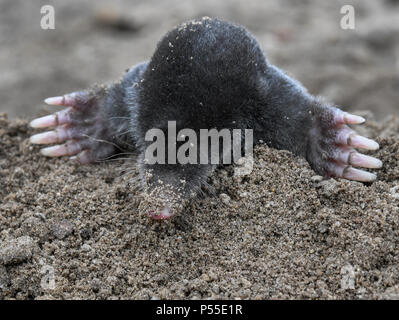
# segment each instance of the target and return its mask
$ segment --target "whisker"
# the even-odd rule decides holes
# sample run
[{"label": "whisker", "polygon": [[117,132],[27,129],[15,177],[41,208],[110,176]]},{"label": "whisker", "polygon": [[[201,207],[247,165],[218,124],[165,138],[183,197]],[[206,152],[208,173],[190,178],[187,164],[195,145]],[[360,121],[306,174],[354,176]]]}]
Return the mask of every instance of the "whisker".
[{"label": "whisker", "polygon": [[[106,160],[119,157],[119,156],[124,155],[128,155],[137,156],[137,153],[127,152],[122,152],[124,153],[119,153],[113,154],[105,158],[100,159],[102,160]],[[123,159],[133,159],[133,157],[129,158],[120,158]]]},{"label": "whisker", "polygon": [[117,119],[123,119],[130,120],[131,118],[130,117],[116,116],[114,117],[107,118],[110,120]]},{"label": "whisker", "polygon": [[112,161],[125,160],[134,160],[131,158],[108,158],[108,159],[107,158],[103,159],[95,160],[95,162],[108,162]]},{"label": "whisker", "polygon": [[115,136],[119,136],[129,133],[136,131],[133,129],[129,130],[116,134],[118,135]]},{"label": "whisker", "polygon": [[[120,145],[118,145],[110,141],[102,139],[98,139],[88,135],[84,134],[81,135],[85,137],[86,137],[94,141],[99,142],[107,143],[114,146],[115,147],[119,150],[123,150]],[[122,142],[125,144],[129,147],[133,149],[137,148],[135,146],[128,143],[126,142]]]},{"label": "whisker", "polygon": [[112,142],[106,140],[94,138],[94,137],[84,134],[81,135],[85,137],[86,137],[94,141],[99,142],[107,143],[114,146],[119,149],[120,147],[116,144]]}]

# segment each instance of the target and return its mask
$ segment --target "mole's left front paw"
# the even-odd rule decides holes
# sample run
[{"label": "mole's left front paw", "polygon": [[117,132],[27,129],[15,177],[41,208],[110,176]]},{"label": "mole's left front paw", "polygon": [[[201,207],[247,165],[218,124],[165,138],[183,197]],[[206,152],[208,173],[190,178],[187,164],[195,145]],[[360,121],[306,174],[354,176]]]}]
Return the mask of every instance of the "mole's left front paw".
[{"label": "mole's left front paw", "polygon": [[337,108],[331,107],[323,108],[320,113],[316,111],[315,114],[314,125],[310,131],[307,158],[314,170],[318,173],[328,177],[337,177],[366,182],[375,181],[376,175],[372,173],[354,168],[352,167],[375,168],[382,168],[382,162],[376,158],[362,154],[356,151],[355,148],[359,148],[369,150],[376,150],[380,147],[377,142],[359,135],[347,126],[349,124],[360,124],[365,122],[364,118],[344,112]]}]

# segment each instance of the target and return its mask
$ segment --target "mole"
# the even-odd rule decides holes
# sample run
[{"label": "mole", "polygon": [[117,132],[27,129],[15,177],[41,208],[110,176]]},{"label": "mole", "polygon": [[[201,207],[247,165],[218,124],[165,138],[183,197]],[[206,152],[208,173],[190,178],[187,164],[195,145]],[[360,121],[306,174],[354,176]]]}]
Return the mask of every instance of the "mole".
[{"label": "mole", "polygon": [[148,163],[145,159],[145,150],[152,142],[145,138],[147,132],[154,127],[166,131],[169,121],[175,121],[177,129],[190,128],[197,133],[202,129],[252,129],[254,144],[262,142],[273,148],[284,149],[305,158],[316,173],[326,178],[333,177],[372,183],[377,175],[359,168],[382,168],[382,161],[361,153],[355,149],[375,150],[380,147],[375,141],[359,135],[348,126],[365,123],[365,118],[341,110],[336,106],[310,94],[302,85],[267,60],[257,40],[243,27],[220,19],[204,17],[181,24],[170,31],[161,39],[151,59],[130,68],[120,80],[108,85],[94,85],[88,89],[45,99],[46,104],[67,107],[60,111],[31,121],[30,125],[35,128],[54,127],[51,131],[35,134],[29,139],[32,144],[56,144],[40,150],[43,155],[51,157],[68,156],[81,165],[101,161],[124,151],[136,153],[144,197],[139,208],[155,219],[165,219],[182,210],[187,202],[198,194],[216,166],[212,164]]}]

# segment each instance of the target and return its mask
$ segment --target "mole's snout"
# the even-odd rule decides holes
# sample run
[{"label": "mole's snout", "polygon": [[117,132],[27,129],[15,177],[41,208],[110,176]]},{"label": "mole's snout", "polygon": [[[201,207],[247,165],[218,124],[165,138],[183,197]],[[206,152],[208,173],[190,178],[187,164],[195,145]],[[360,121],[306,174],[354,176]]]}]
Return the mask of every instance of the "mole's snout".
[{"label": "mole's snout", "polygon": [[149,217],[150,217],[155,220],[163,220],[171,218],[174,214],[174,213],[169,206],[165,206],[162,210],[158,212],[151,210],[148,213]]},{"label": "mole's snout", "polygon": [[179,165],[167,165],[155,164],[151,165],[145,164],[144,169],[141,173],[144,188],[141,194],[141,200],[138,208],[139,213],[147,216],[155,220],[166,220],[182,213],[186,209],[189,202],[197,193],[194,184],[199,177],[203,179],[201,168],[188,165],[183,167]]},{"label": "mole's snout", "polygon": [[142,198],[139,205],[139,212],[146,215],[151,218],[155,220],[164,220],[169,219],[173,216],[180,213],[182,210],[186,201],[186,199],[180,194],[173,191],[170,185],[164,186],[166,185],[162,184],[157,186],[153,186],[146,190],[141,194]]}]

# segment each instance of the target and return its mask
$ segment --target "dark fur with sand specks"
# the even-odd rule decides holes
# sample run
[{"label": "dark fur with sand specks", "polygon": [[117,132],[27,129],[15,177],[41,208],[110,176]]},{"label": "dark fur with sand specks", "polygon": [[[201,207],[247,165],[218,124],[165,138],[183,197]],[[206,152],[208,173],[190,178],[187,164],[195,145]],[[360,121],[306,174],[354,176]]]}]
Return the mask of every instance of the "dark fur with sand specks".
[{"label": "dark fur with sand specks", "polygon": [[[287,77],[279,70],[268,64],[258,43],[244,28],[223,21],[206,19],[194,24],[190,23],[176,28],[167,34],[159,44],[144,75],[144,80],[139,95],[139,128],[141,137],[149,128],[163,128],[168,120],[177,120],[178,128],[243,128],[254,129],[256,138],[268,142],[273,146],[291,149],[303,155],[306,142],[304,122],[310,122],[308,111],[311,98],[300,85]],[[289,122],[284,116],[291,117]]]},{"label": "dark fur with sand specks", "polygon": [[[311,104],[311,98],[299,84],[268,63],[257,41],[242,27],[219,20],[203,19],[197,21],[181,25],[169,32],[160,42],[143,75],[143,81],[139,83],[137,118],[137,135],[139,146],[149,145],[143,139],[146,131],[152,128],[167,129],[167,120],[177,120],[177,129],[190,128],[197,132],[201,129],[246,128],[254,130],[254,141],[262,140],[274,147],[287,149],[301,155],[306,156],[307,130],[312,121],[308,111]],[[158,174],[171,179],[180,171],[179,180],[183,178],[192,185],[200,187],[201,181],[197,180],[203,175],[196,170],[188,170],[178,165],[151,166]],[[211,171],[210,166],[198,165],[204,172]]]}]

